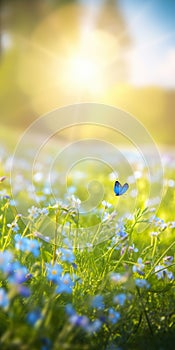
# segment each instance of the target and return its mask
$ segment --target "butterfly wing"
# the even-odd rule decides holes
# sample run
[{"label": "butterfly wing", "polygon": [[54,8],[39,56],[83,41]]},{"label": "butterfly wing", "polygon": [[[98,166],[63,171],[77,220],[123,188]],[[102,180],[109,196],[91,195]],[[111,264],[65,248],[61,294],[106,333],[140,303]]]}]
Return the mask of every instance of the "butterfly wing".
[{"label": "butterfly wing", "polygon": [[118,196],[121,194],[122,187],[120,183],[118,182],[120,181],[115,181],[114,190],[114,191],[117,197]]},{"label": "butterfly wing", "polygon": [[122,187],[120,193],[120,195],[124,194],[128,189],[129,187],[128,183],[125,183]]}]

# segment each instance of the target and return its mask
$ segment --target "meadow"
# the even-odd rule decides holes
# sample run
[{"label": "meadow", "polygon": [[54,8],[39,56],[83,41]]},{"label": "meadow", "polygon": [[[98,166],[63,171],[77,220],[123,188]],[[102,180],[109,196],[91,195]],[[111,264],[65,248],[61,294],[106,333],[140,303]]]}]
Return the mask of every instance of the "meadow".
[{"label": "meadow", "polygon": [[[0,294],[0,348],[4,350],[10,349],[59,350],[70,349],[93,350],[158,349],[173,349],[175,338],[174,328],[175,324],[175,287],[174,283],[175,269],[174,255],[175,233],[174,203],[175,199],[175,158],[167,153],[162,153],[162,165],[164,172],[163,183],[164,187],[160,205],[157,207],[157,197],[148,202],[145,194],[149,186],[149,180],[145,169],[136,159],[132,159],[133,175],[124,173],[119,181],[128,182],[130,188],[124,195],[116,197],[113,189],[117,174],[113,172],[101,161],[96,168],[93,161],[87,160],[70,173],[65,187],[63,183],[64,177],[64,162],[59,162],[52,172],[52,187],[46,174],[51,154],[44,154],[44,161],[40,160],[33,170],[32,183],[29,178],[30,164],[30,152],[27,158],[15,158],[15,165],[17,172],[10,181],[10,176],[12,157],[2,144],[0,159],[0,273],[1,277]],[[158,178],[155,176],[154,183],[156,189]],[[90,192],[91,200],[87,201]],[[117,160],[113,159],[114,166]],[[87,188],[88,183],[92,184]]]}]

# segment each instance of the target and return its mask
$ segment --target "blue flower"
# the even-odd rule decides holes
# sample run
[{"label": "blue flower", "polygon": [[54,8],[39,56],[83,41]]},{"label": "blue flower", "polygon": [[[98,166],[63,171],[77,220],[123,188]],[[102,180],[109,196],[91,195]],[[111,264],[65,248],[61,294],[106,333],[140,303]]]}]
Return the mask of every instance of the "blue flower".
[{"label": "blue flower", "polygon": [[142,258],[138,258],[137,262],[133,267],[132,269],[134,273],[138,273],[140,275],[144,275],[144,272],[141,270],[143,270],[145,266],[142,262]]},{"label": "blue flower", "polygon": [[22,237],[20,234],[16,234],[14,238],[16,243],[15,244],[15,248],[18,250],[20,250],[24,252],[27,250],[27,239],[26,237]]},{"label": "blue flower", "polygon": [[164,266],[160,265],[156,266],[155,269],[156,275],[158,279],[164,279],[165,275],[166,277],[166,271],[165,273],[166,268]]},{"label": "blue flower", "polygon": [[43,317],[41,313],[40,309],[35,309],[37,310],[34,310],[28,313],[27,317],[27,321],[30,325],[35,326],[36,323],[43,318]]},{"label": "blue flower", "polygon": [[164,229],[168,226],[167,225],[164,221],[165,220],[158,218],[160,217],[156,217],[154,214],[150,219],[149,221],[154,225],[154,226],[159,228],[159,230],[163,230],[161,231],[166,230]]},{"label": "blue flower", "polygon": [[0,198],[9,200],[10,198],[10,196],[4,193],[6,193],[6,190],[2,190],[4,191],[0,191],[0,196],[3,196]]},{"label": "blue flower", "polygon": [[165,265],[171,265],[172,261],[173,263],[174,257],[172,256],[165,256],[163,260]]},{"label": "blue flower", "polygon": [[12,255],[9,251],[3,251],[5,252],[0,252],[0,270],[7,275],[8,282],[14,284],[20,284],[26,281],[29,277],[28,271],[26,267],[21,265],[20,264],[18,261],[12,261],[13,256]]},{"label": "blue flower", "polygon": [[125,304],[126,298],[127,300],[126,294],[122,293],[119,294],[115,296],[114,295],[113,302],[116,303],[117,303],[122,306]]},{"label": "blue flower", "polygon": [[0,270],[4,273],[8,273],[9,269],[9,265],[11,262],[13,258],[13,256],[10,251],[5,250],[4,252],[0,252]]},{"label": "blue flower", "polygon": [[110,308],[108,314],[108,320],[113,324],[117,323],[120,318],[120,313],[116,311],[112,308]]},{"label": "blue flower", "polygon": [[[94,322],[90,322],[89,318],[87,316],[83,315],[78,315],[71,307],[71,313],[68,312],[69,316],[70,314],[69,321],[70,323],[76,326],[80,327],[85,331],[89,333],[93,333],[98,331],[100,328],[103,322],[98,319],[94,320]],[[68,308],[69,310],[69,307]]]},{"label": "blue flower", "polygon": [[164,267],[166,266],[159,265],[158,264],[155,268],[156,275],[158,279],[164,279],[166,276],[169,280],[173,280],[174,278],[174,277],[173,273],[166,268]]},{"label": "blue flower", "polygon": [[8,307],[9,303],[8,295],[7,294],[4,288],[0,288],[0,307],[3,307],[1,308],[6,309]]},{"label": "blue flower", "polygon": [[135,283],[137,287],[142,288],[150,289],[148,288],[150,288],[150,284],[144,279],[139,278],[135,279]]},{"label": "blue flower", "polygon": [[60,265],[56,263],[54,265],[46,263],[48,264],[46,264],[47,276],[48,280],[54,282],[54,283],[58,283],[59,282],[62,271],[62,269],[61,265]]},{"label": "blue flower", "polygon": [[77,315],[79,314],[76,314],[72,315],[69,319],[70,323],[76,326],[82,327],[82,328],[86,329],[86,328],[89,324],[89,320],[87,316],[83,315],[84,316]]},{"label": "blue flower", "polygon": [[60,293],[58,294],[65,293],[70,294],[72,293],[72,289],[74,285],[74,283],[71,278],[69,273],[64,274],[66,275],[60,277],[57,283],[58,283],[56,290],[56,293]]},{"label": "blue flower", "polygon": [[73,263],[75,259],[75,257],[71,249],[68,249],[60,248],[57,250],[57,254],[61,256],[60,257],[61,261],[66,262]]},{"label": "blue flower", "polygon": [[17,201],[16,201],[13,199],[10,200],[10,205],[13,206],[17,206]]},{"label": "blue flower", "polygon": [[[63,243],[68,247],[66,248],[72,249],[72,242],[66,237],[63,239]],[[66,232],[63,230],[62,233],[63,236],[66,236]]]},{"label": "blue flower", "polygon": [[26,281],[27,279],[28,270],[27,269],[25,266],[21,266],[19,262],[13,262],[10,266],[8,279],[9,283],[16,284],[20,284]]},{"label": "blue flower", "polygon": [[89,333],[91,334],[96,332],[99,331],[100,327],[101,329],[102,322],[98,319],[97,319],[93,322],[89,322],[89,323],[86,328],[85,330]]},{"label": "blue flower", "polygon": [[128,247],[129,252],[132,252],[130,253],[135,252],[137,253],[138,252],[138,248],[135,247],[135,244],[131,244],[133,245]]},{"label": "blue flower", "polygon": [[16,243],[15,244],[15,248],[24,252],[31,253],[35,256],[33,257],[38,257],[40,253],[40,246],[41,244],[35,239],[30,239],[26,237],[22,237],[20,234],[16,234],[14,238]]},{"label": "blue flower", "polygon": [[38,257],[40,253],[40,246],[41,244],[35,239],[27,239],[27,251],[32,253],[35,256],[33,257]]},{"label": "blue flower", "polygon": [[118,226],[117,224],[116,233],[116,237],[119,239],[124,239],[128,237],[128,234],[126,232],[123,224],[119,224]]},{"label": "blue flower", "polygon": [[97,309],[100,310],[104,309],[104,303],[103,296],[101,295],[98,295],[94,296],[91,303],[92,307]]},{"label": "blue flower", "polygon": [[43,215],[47,216],[49,212],[50,211],[46,208],[41,208],[40,210],[39,208],[39,212],[42,216]]}]

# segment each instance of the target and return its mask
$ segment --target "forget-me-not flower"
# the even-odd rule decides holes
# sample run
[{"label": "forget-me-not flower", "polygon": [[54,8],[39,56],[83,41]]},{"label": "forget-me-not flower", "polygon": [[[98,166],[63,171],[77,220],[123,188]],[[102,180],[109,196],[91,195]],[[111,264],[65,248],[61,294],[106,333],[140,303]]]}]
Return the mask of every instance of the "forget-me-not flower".
[{"label": "forget-me-not flower", "polygon": [[118,305],[123,306],[124,305],[127,298],[125,293],[121,293],[119,294],[115,296],[114,295],[113,302],[118,304],[120,304]]},{"label": "forget-me-not flower", "polygon": [[173,273],[166,268],[164,267],[166,266],[159,265],[158,264],[155,268],[156,275],[159,280],[162,279],[164,279],[166,276],[169,280],[173,280],[174,278],[174,277]]},{"label": "forget-me-not flower", "polygon": [[104,309],[104,299],[102,295],[97,295],[93,297],[91,304],[93,308],[100,310]]},{"label": "forget-me-not flower", "polygon": [[144,275],[144,274],[143,270],[145,266],[145,264],[143,264],[142,259],[143,258],[138,258],[137,262],[133,267],[132,269],[134,273],[138,273],[140,275]]},{"label": "forget-me-not flower", "polygon": [[117,323],[120,318],[120,314],[117,310],[116,312],[113,308],[110,308],[108,314],[108,320],[113,324]]},{"label": "forget-me-not flower", "polygon": [[59,248],[58,250],[57,248],[57,253],[60,257],[60,260],[64,262],[73,263],[75,259],[75,257],[71,249]]},{"label": "forget-me-not flower", "polygon": [[42,315],[40,309],[36,309],[32,311],[30,311],[27,315],[27,321],[30,325],[35,326],[36,323],[44,317]]},{"label": "forget-me-not flower", "polygon": [[139,278],[137,278],[136,280],[135,278],[135,283],[137,287],[142,288],[144,288],[149,289],[150,285],[147,281],[147,280]]},{"label": "forget-me-not flower", "polygon": [[26,237],[22,237],[20,234],[16,234],[14,238],[15,238],[15,248],[24,252],[31,253],[36,257],[38,257],[40,253],[40,249],[41,243],[40,243],[35,239],[30,239]]},{"label": "forget-me-not flower", "polygon": [[60,276],[60,277],[58,281],[57,280],[57,284],[56,293],[60,293],[58,294],[65,293],[70,294],[72,293],[72,289],[74,285],[74,283],[69,273],[64,274],[66,275]]},{"label": "forget-me-not flower", "polygon": [[0,252],[0,270],[4,273],[8,273],[10,267],[9,265],[12,261],[13,257],[12,253],[7,250],[6,250],[2,252]]},{"label": "forget-me-not flower", "polygon": [[61,265],[60,265],[56,263],[54,265],[47,263],[46,262],[46,266],[47,276],[48,280],[54,282],[54,283],[58,283],[59,282],[62,271],[62,269]]}]

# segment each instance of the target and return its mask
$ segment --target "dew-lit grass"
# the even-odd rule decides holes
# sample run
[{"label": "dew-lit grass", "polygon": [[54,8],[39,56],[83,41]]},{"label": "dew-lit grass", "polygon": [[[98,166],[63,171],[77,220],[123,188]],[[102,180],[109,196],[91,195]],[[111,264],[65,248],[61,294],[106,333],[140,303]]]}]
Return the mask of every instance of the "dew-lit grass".
[{"label": "dew-lit grass", "polygon": [[[133,160],[133,174],[123,174],[122,183],[127,180],[129,188],[125,195],[116,198],[113,189],[116,174],[104,164],[95,165],[92,161],[78,167],[68,173],[66,186],[64,182],[64,164],[60,164],[52,170],[52,177],[50,182],[46,171],[51,155],[46,153],[44,160],[37,163],[33,170],[32,183],[29,177],[30,159],[17,158],[15,166],[18,171],[14,175],[10,184],[10,158],[4,149],[1,154],[0,175],[0,193],[1,197],[0,208],[0,272],[1,276],[0,297],[0,349],[79,349],[102,349],[106,350],[121,349],[163,349],[172,348],[175,340],[174,332],[175,316],[174,308],[175,302],[174,275],[175,220],[174,215],[175,181],[175,161],[163,155],[164,175],[164,192],[158,211],[155,197],[148,201],[146,194],[149,182],[146,169]],[[157,186],[155,175],[155,187]]]}]

